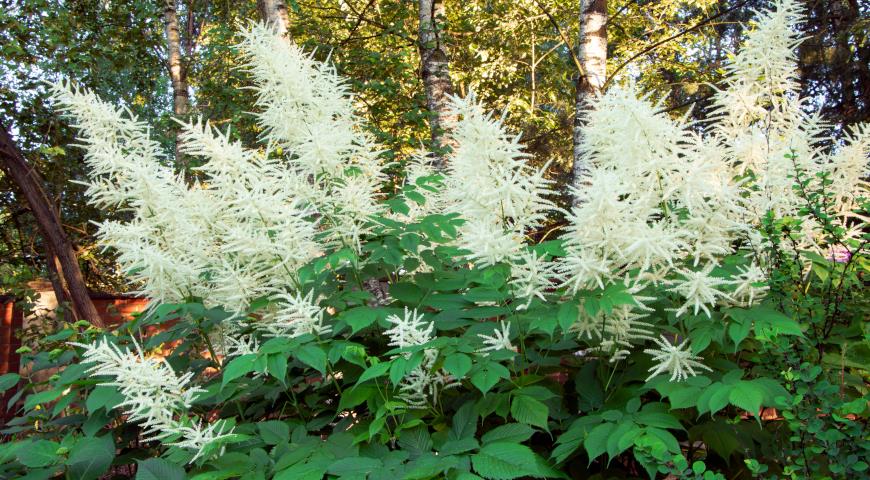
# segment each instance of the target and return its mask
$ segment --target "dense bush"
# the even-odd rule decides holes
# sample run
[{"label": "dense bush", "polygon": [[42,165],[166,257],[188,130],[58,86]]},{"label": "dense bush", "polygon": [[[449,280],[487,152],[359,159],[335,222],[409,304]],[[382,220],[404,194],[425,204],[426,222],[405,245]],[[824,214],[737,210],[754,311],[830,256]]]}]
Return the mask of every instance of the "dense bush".
[{"label": "dense bush", "polygon": [[[97,206],[122,206],[124,217],[100,225],[101,237],[130,277],[153,302],[147,313],[109,333],[73,323],[50,335],[30,357],[36,370],[58,369],[48,381],[26,383],[9,402],[22,410],[3,432],[13,439],[0,446],[0,474],[27,478],[129,476],[146,479],[305,478],[585,478],[674,476],[678,478],[856,478],[868,476],[866,278],[868,272],[866,174],[870,129],[859,128],[829,153],[818,148],[824,126],[795,92],[792,24],[800,18],[794,2],[785,0],[760,16],[742,51],[731,61],[729,84],[718,94],[715,123],[691,126],[672,119],[627,86],[613,88],[590,110],[583,145],[590,169],[558,239],[528,243],[529,234],[558,218],[544,170],[528,168],[520,144],[470,96],[452,101],[459,118],[451,130],[455,144],[444,172],[434,171],[424,155],[408,163],[405,182],[388,195],[380,154],[353,113],[353,103],[337,75],[259,25],[249,29],[239,50],[257,83],[264,149],[248,150],[202,122],[184,126],[183,153],[203,160],[193,186],[174,174],[144,125],[87,92],[56,84],[56,100],[79,127],[92,176],[88,191]],[[15,386],[18,376],[0,376],[0,389]]]}]

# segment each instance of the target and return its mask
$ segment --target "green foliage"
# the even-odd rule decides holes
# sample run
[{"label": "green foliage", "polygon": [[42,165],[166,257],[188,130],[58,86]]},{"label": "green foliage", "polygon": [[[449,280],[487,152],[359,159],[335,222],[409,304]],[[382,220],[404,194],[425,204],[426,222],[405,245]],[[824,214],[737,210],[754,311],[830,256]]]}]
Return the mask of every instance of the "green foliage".
[{"label": "green foliage", "polygon": [[[677,319],[667,310],[680,302],[667,291],[652,291],[655,323],[662,329],[687,336],[714,372],[674,383],[660,376],[645,382],[649,361],[639,351],[612,363],[568,330],[582,307],[592,314],[632,302],[632,296],[617,287],[583,292],[556,305],[537,300],[521,311],[509,295],[504,267],[470,268],[448,244],[458,220],[434,215],[413,225],[382,219],[360,258],[344,250],[329,253],[303,269],[303,281],[319,293],[334,329],[331,335],[265,339],[257,352],[228,358],[216,357],[209,337],[231,314],[196,302],[158,306],[112,333],[99,332],[83,323],[68,324],[28,355],[37,371],[56,371],[48,381],[28,383],[11,401],[22,410],[3,432],[18,438],[0,446],[0,475],[13,476],[25,471],[92,479],[126,465],[137,464],[136,478],[260,479],[337,478],[581,478],[611,475],[708,479],[729,478],[858,478],[867,475],[867,347],[863,319],[868,309],[861,279],[868,266],[863,243],[851,246],[848,261],[786,250],[800,220],[769,217],[764,227],[772,269],[769,297],[760,306],[714,310],[712,318],[688,316]],[[164,351],[175,371],[193,371],[204,389],[191,413],[235,422],[234,435],[212,448],[221,455],[187,464],[193,452],[144,440],[137,426],[122,421],[118,405],[124,400],[115,388],[89,376],[68,342],[86,343],[105,335],[120,345],[135,340],[150,351]],[[413,408],[399,396],[397,386],[422,360],[426,348],[439,352],[435,363],[458,383],[430,398],[424,408]],[[402,349],[391,348],[382,334],[389,314],[401,315],[404,307],[418,309],[434,324],[439,337],[424,345]],[[512,321],[511,340],[518,351],[500,350],[481,356],[479,334],[488,334],[499,319]],[[389,304],[372,304],[373,294],[361,286],[370,278],[388,278]],[[808,193],[807,215],[814,215],[824,231],[824,193]],[[0,377],[0,386],[8,388],[19,381],[15,375]],[[823,245],[836,245],[836,230],[823,237]],[[264,300],[251,308],[250,316],[269,305]],[[537,247],[559,256],[558,245]],[[426,269],[404,268],[412,258]],[[798,267],[811,259],[810,276]],[[723,265],[739,265],[743,260],[735,256]]]}]

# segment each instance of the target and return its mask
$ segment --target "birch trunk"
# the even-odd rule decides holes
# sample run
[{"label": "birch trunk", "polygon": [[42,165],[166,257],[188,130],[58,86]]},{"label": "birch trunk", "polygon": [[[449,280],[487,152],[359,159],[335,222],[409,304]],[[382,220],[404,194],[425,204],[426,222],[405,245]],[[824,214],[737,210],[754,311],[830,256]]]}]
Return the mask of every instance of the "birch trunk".
[{"label": "birch trunk", "polygon": [[[180,29],[178,20],[176,0],[165,0],[164,9],[164,21],[166,32],[168,59],[168,67],[173,95],[173,112],[175,117],[183,117],[189,112],[189,92],[185,68],[182,61]],[[175,149],[176,161],[182,170],[186,171],[186,166],[179,149],[179,129],[176,128],[176,136]]]},{"label": "birch trunk", "polygon": [[580,145],[582,141],[582,128],[585,122],[584,118],[590,99],[601,93],[606,77],[607,43],[607,0],[580,0],[580,24],[578,40],[578,60],[583,70],[579,73],[576,85],[575,106],[575,115],[573,131],[573,157],[572,182],[575,189],[580,187],[587,169],[580,151]]},{"label": "birch trunk", "polygon": [[440,169],[444,167],[444,161],[443,157],[445,148],[453,146],[445,133],[445,128],[450,122],[455,121],[455,116],[450,113],[446,97],[454,92],[449,72],[449,59],[442,33],[436,22],[444,18],[444,6],[442,0],[419,0],[419,44],[421,63],[421,75],[424,85],[427,102],[427,107],[431,114],[430,121],[430,131],[432,147],[436,154],[436,167]]},{"label": "birch trunk", "polygon": [[41,176],[26,160],[18,149],[5,126],[0,125],[0,164],[22,193],[36,219],[40,230],[46,244],[45,256],[50,268],[57,272],[64,295],[68,297],[72,307],[73,313],[77,320],[83,319],[98,327],[105,327],[91,299],[71,243],[61,225],[59,215],[43,189]]},{"label": "birch trunk", "polygon": [[283,0],[257,0],[257,5],[260,16],[264,22],[271,25],[283,36],[289,39],[289,18],[286,5]]}]

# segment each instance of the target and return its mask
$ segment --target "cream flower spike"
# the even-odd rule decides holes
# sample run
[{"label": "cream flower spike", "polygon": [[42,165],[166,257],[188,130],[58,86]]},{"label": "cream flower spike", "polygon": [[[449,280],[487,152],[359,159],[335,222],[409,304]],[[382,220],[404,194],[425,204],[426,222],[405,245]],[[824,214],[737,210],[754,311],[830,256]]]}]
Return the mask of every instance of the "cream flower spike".
[{"label": "cream flower spike", "polygon": [[142,423],[149,440],[163,440],[177,435],[181,437],[171,445],[197,450],[192,462],[204,454],[205,449],[212,444],[230,436],[233,430],[226,430],[223,421],[208,424],[184,418],[185,412],[203,390],[191,385],[193,374],[189,372],[179,376],[164,359],[145,356],[138,344],[134,344],[136,353],[122,349],[104,339],[90,344],[71,344],[84,349],[82,363],[93,363],[88,370],[89,375],[112,377],[110,381],[103,384],[116,386],[124,399],[118,406],[124,409],[129,421]]},{"label": "cream flower spike", "polygon": [[714,370],[698,362],[704,358],[698,356],[692,355],[691,351],[687,349],[688,340],[684,340],[681,344],[677,345],[671,344],[664,336],[660,336],[660,339],[653,340],[659,348],[657,349],[645,349],[644,353],[652,355],[653,359],[657,364],[648,370],[653,373],[645,380],[648,381],[657,376],[664,373],[672,374],[668,381],[674,382],[675,381],[679,382],[697,374],[696,370],[706,370],[711,372]]},{"label": "cream flower spike", "polygon": [[484,346],[477,350],[478,353],[486,357],[491,352],[501,350],[507,350],[515,352],[518,350],[510,341],[510,333],[511,323],[509,322],[500,321],[500,327],[494,330],[492,335],[478,334],[477,336],[482,339]]}]

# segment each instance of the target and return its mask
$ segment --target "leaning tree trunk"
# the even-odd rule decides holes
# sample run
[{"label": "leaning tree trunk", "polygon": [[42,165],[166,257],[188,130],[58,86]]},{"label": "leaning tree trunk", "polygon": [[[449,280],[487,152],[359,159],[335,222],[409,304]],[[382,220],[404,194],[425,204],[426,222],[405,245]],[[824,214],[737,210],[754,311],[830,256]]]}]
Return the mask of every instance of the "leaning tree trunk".
[{"label": "leaning tree trunk", "polygon": [[63,289],[70,301],[74,315],[78,321],[83,319],[98,327],[104,327],[104,324],[91,300],[71,243],[61,225],[58,213],[43,190],[41,177],[34,168],[30,166],[17,147],[5,126],[0,123],[0,161],[4,170],[18,187],[23,194],[33,213],[46,243],[46,262],[53,263]]},{"label": "leaning tree trunk", "polygon": [[443,157],[445,147],[453,147],[445,132],[445,127],[455,119],[455,115],[451,114],[446,97],[454,92],[449,72],[449,59],[442,33],[437,24],[438,20],[444,18],[444,6],[441,0],[419,0],[419,44],[421,63],[421,75],[424,85],[427,102],[427,107],[431,115],[430,126],[430,132],[433,149],[436,153],[436,168],[443,168],[444,164]]},{"label": "leaning tree trunk", "polygon": [[[168,59],[168,67],[173,94],[173,112],[176,117],[181,117],[187,114],[189,110],[189,92],[186,71],[182,62],[181,43],[176,0],[165,0],[164,11],[164,20],[166,32]],[[186,166],[179,149],[179,140],[180,130],[177,128],[175,147],[176,160],[182,170],[186,170]]]},{"label": "leaning tree trunk", "polygon": [[260,16],[264,22],[273,26],[277,31],[281,35],[288,39],[290,38],[289,33],[289,18],[286,5],[283,0],[257,0],[257,5]]},{"label": "leaning tree trunk", "polygon": [[580,24],[578,40],[578,60],[581,67],[576,84],[575,109],[575,116],[573,130],[573,155],[572,182],[575,189],[580,187],[587,169],[580,148],[582,139],[585,114],[591,99],[600,94],[606,78],[607,42],[607,0],[580,0]]}]

